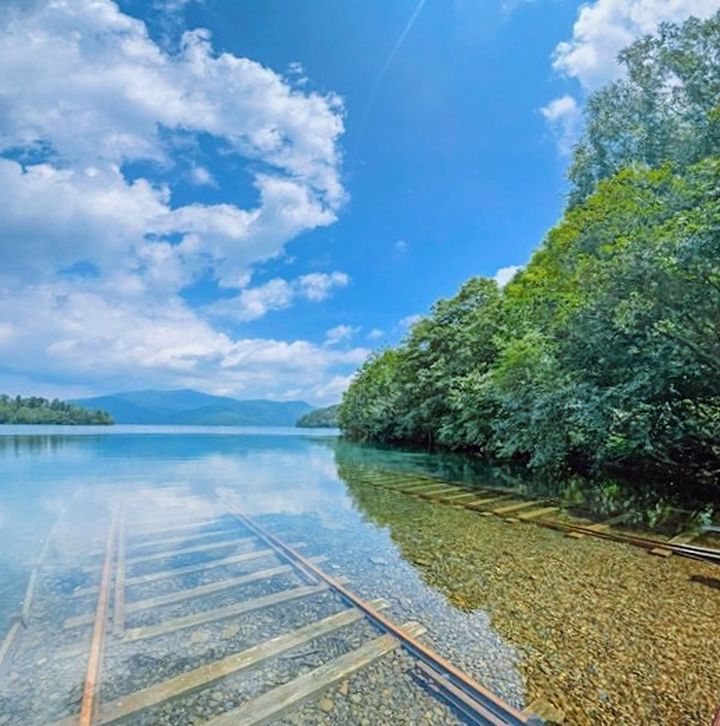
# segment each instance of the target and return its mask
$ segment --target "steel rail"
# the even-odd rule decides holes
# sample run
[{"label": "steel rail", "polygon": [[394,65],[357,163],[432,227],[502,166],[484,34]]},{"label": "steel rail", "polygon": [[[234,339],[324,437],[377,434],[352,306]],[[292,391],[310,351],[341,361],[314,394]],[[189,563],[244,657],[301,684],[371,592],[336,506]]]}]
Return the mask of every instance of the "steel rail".
[{"label": "steel rail", "polygon": [[126,555],[125,518],[123,511],[118,529],[117,552],[117,561],[115,577],[114,605],[113,614],[113,632],[116,637],[122,637],[125,629],[125,591],[126,567],[125,563]]},{"label": "steel rail", "polygon": [[[706,561],[716,564],[720,564],[720,549],[704,547],[690,544],[670,543],[666,541],[630,534],[593,529],[593,525],[584,525],[538,518],[534,518],[529,523],[558,531],[566,532],[575,532],[589,536],[631,545],[648,550],[661,549],[668,550],[677,555],[693,559]],[[494,514],[490,509],[479,509],[470,503],[456,503],[459,506],[473,511]],[[402,494],[412,495],[412,493],[380,484],[369,483],[373,486]],[[449,504],[438,497],[424,497],[432,501],[443,504]]]},{"label": "steel rail", "polygon": [[253,521],[227,501],[219,492],[215,491],[217,497],[231,514],[274,548],[298,569],[319,580],[324,582],[346,602],[362,611],[376,626],[397,638],[405,649],[478,703],[476,711],[479,723],[488,723],[487,717],[483,720],[483,712],[488,711],[509,726],[522,726],[536,722],[534,717],[515,708],[501,699],[444,658],[398,626],[372,605],[354,593],[274,535]]},{"label": "steel rail", "polygon": [[117,512],[113,512],[106,541],[106,551],[98,598],[82,699],[78,726],[89,726],[93,723],[96,709],[102,666],[104,643],[112,582],[112,574],[118,527],[118,519]]},{"label": "steel rail", "polygon": [[603,539],[628,544],[648,550],[659,549],[664,549],[681,556],[711,562],[715,564],[720,564],[720,550],[716,549],[690,545],[672,544],[665,541],[625,533],[594,530],[587,526],[538,518],[530,523],[559,531],[568,532],[576,532]]},{"label": "steel rail", "polygon": [[31,607],[33,602],[40,568],[47,556],[51,542],[54,537],[62,519],[70,506],[80,492],[80,488],[78,488],[59,512],[45,538],[39,555],[29,577],[20,613],[12,618],[10,626],[0,645],[0,670],[8,656],[12,651],[21,630],[28,627]]}]

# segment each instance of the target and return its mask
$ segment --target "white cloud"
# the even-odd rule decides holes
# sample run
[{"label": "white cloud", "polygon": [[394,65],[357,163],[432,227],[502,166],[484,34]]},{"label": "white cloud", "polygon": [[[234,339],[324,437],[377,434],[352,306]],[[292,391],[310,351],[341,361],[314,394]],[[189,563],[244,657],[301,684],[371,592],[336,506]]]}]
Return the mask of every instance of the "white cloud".
[{"label": "white cloud", "polygon": [[13,326],[7,323],[0,323],[0,347],[8,343],[12,340],[15,331]]},{"label": "white cloud", "polygon": [[412,314],[402,318],[398,323],[401,328],[409,329],[416,323],[420,321],[424,317],[419,314]]},{"label": "white cloud", "polygon": [[591,90],[617,77],[621,72],[616,60],[619,52],[640,36],[654,33],[661,22],[670,21],[681,21],[691,16],[707,18],[720,8],[719,0],[597,0],[581,6],[574,25],[572,38],[557,45],[553,65],[556,70],[570,77],[578,79],[585,89]]},{"label": "white cloud", "polygon": [[[286,243],[300,232],[332,223],[345,196],[339,177],[338,139],[343,130],[342,105],[337,96],[300,92],[276,73],[251,60],[213,51],[207,30],[185,32],[179,52],[171,55],[150,38],[144,23],[121,12],[111,0],[79,0],[60,2],[44,1],[6,11],[0,24],[0,94],[4,99],[0,115],[0,151],[19,150],[43,156],[43,163],[27,170],[6,170],[5,188],[11,196],[34,193],[34,219],[16,217],[10,238],[3,236],[2,249],[30,237],[36,246],[43,244],[36,220],[45,220],[45,206],[55,209],[64,205],[55,201],[56,192],[72,201],[67,217],[57,213],[59,223],[44,248],[53,259],[58,237],[64,237],[67,256],[76,251],[75,232],[89,218],[91,232],[97,219],[107,215],[109,224],[118,224],[125,237],[94,235],[91,248],[78,250],[93,262],[108,263],[108,246],[116,256],[132,253],[132,239],[137,243],[146,235],[194,234],[193,252],[212,264],[223,283],[233,287],[253,263],[279,254]],[[253,175],[259,201],[253,209],[241,210],[231,204],[172,206],[171,192],[142,179],[131,182],[118,170],[125,161],[144,160],[171,167],[175,162],[174,137],[213,136],[228,152],[259,162]],[[100,207],[77,200],[91,188],[102,188],[108,195]]]},{"label": "white cloud", "polygon": [[220,303],[213,306],[213,312],[227,315],[241,321],[248,321],[257,319],[265,315],[268,311],[286,308],[291,304],[294,294],[292,286],[285,280],[281,278],[275,278],[260,286],[243,290],[238,297]]},{"label": "white cloud", "polygon": [[401,239],[396,241],[394,246],[396,251],[400,256],[404,255],[407,251],[409,246],[405,240]]},{"label": "white cloud", "polygon": [[502,288],[506,286],[523,267],[515,265],[511,265],[505,267],[499,268],[496,272],[493,278],[499,287]]},{"label": "white cloud", "polygon": [[263,284],[252,288],[245,288],[236,296],[214,303],[205,309],[211,315],[243,321],[256,320],[270,311],[288,308],[298,297],[314,302],[318,302],[327,299],[334,288],[347,286],[350,278],[345,273],[335,272],[329,274],[323,273],[311,273],[301,276],[290,282],[282,278],[274,278]]},{"label": "white cloud", "polygon": [[358,327],[341,324],[326,331],[324,346],[333,346],[348,340],[359,331]]},{"label": "white cloud", "polygon": [[[0,282],[0,345],[4,345],[0,373],[6,380],[19,375],[40,385],[108,391],[144,385],[189,386],[255,396],[279,396],[291,386],[312,397],[327,381],[346,374],[367,355],[364,349],[336,351],[304,341],[249,338],[214,327],[183,298],[182,291],[210,274],[222,285],[236,291],[240,319],[251,319],[301,298],[318,302],[349,282],[346,273],[312,273],[289,282],[279,278],[254,288],[248,287],[256,263],[282,254],[287,243],[303,232],[333,223],[345,198],[340,172],[344,109],[338,96],[304,91],[296,78],[282,76],[252,60],[214,51],[207,30],[185,32],[176,52],[151,38],[143,22],[123,13],[112,0],[37,0],[9,5],[0,16]],[[224,204],[176,203],[173,188],[175,179],[216,186],[215,196],[230,195]],[[236,171],[239,160],[249,174],[255,194],[245,209],[235,205],[237,173],[230,189],[223,189],[223,163]],[[211,137],[217,152],[212,160],[197,156],[200,137]],[[143,169],[142,177],[130,176],[128,168]],[[170,0],[165,6],[181,7],[181,0]]]},{"label": "white cloud", "polygon": [[340,287],[345,287],[349,282],[349,276],[342,272],[336,271],[330,274],[320,273],[311,273],[298,278],[297,283],[301,295],[309,300],[316,301],[321,301],[327,298],[333,288]]},{"label": "white cloud", "polygon": [[193,166],[190,171],[190,178],[193,183],[199,186],[208,186],[218,188],[218,184],[209,170],[202,166]]},{"label": "white cloud", "polygon": [[546,106],[539,110],[550,127],[555,138],[560,154],[567,155],[571,153],[580,133],[582,118],[582,112],[576,100],[571,95],[565,95],[552,101]]},{"label": "white cloud", "polygon": [[338,403],[342,396],[353,380],[355,373],[344,376],[335,376],[325,383],[320,384],[312,391],[315,398],[322,400],[330,404]]},{"label": "white cloud", "polygon": [[12,345],[3,348],[2,367],[40,378],[50,370],[55,380],[71,383],[80,377],[88,388],[107,391],[135,388],[139,379],[147,386],[190,387],[239,395],[281,397],[290,382],[307,396],[314,397],[314,391],[337,375],[346,375],[367,356],[367,349],[334,350],[302,340],[287,341],[255,338],[236,338],[216,330],[173,295],[161,305],[141,294],[124,295],[95,279],[80,285],[66,281],[22,289],[18,288],[0,300],[0,319],[13,326]]},{"label": "white cloud", "polygon": [[383,337],[384,331],[378,328],[374,328],[368,332],[366,337],[370,340],[377,340]]}]

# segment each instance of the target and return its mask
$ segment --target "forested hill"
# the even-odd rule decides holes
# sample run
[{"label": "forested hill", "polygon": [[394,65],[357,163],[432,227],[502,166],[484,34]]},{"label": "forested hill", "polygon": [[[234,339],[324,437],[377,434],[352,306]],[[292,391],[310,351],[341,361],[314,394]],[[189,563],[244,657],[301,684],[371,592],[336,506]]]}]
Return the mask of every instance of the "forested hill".
[{"label": "forested hill", "polygon": [[414,327],[400,346],[376,353],[365,363],[343,399],[338,421],[347,435],[358,440],[436,445],[475,451],[500,459],[520,459],[537,468],[595,470],[616,466],[682,481],[693,478],[714,483],[720,482],[720,13],[709,20],[662,26],[656,36],[639,40],[621,54],[626,76],[593,94],[587,102],[585,131],[576,148],[569,176],[571,187],[566,213],[520,273],[501,291],[492,279],[470,279],[454,298],[439,301]]},{"label": "forested hill", "polygon": [[338,426],[337,418],[339,405],[333,405],[327,407],[316,409],[304,415],[297,421],[296,426],[303,428],[332,428]]},{"label": "forested hill", "polygon": [[90,398],[78,399],[72,402],[90,408],[102,409],[110,412],[116,422],[121,424],[246,426],[293,426],[299,417],[313,409],[310,405],[302,401],[241,400],[223,396],[216,396],[189,389],[173,390],[157,390],[149,389],[112,394]]},{"label": "forested hill", "polygon": [[55,399],[51,401],[40,397],[12,397],[0,394],[0,424],[51,424],[74,425],[109,425],[113,423],[112,419],[105,411],[92,411]]}]

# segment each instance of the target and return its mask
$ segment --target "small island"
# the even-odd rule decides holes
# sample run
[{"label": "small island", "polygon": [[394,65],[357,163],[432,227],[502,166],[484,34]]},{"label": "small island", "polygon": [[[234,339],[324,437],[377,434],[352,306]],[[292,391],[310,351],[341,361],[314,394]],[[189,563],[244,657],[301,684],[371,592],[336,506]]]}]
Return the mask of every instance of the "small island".
[{"label": "small island", "polygon": [[72,425],[112,425],[114,421],[109,414],[101,410],[90,410],[55,399],[51,401],[41,397],[33,396],[24,398],[20,396],[12,397],[5,394],[0,394],[0,424],[49,424]]},{"label": "small island", "polygon": [[341,405],[337,404],[328,407],[316,409],[304,415],[297,421],[296,426],[302,428],[334,428],[338,427],[338,412]]}]

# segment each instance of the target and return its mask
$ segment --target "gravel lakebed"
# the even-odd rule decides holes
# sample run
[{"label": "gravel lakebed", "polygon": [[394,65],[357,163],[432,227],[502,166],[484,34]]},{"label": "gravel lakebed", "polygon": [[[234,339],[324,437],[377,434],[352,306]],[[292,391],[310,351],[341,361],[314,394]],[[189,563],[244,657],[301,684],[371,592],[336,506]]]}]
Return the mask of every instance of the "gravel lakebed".
[{"label": "gravel lakebed", "polygon": [[[466,510],[382,489],[350,478],[344,485],[345,505],[319,506],[311,512],[262,514],[255,519],[287,542],[302,542],[305,557],[324,556],[322,567],[366,599],[384,598],[389,616],[399,624],[416,621],[427,629],[421,639],[506,701],[521,709],[539,698],[563,713],[566,724],[688,725],[707,726],[719,699],[720,579],[716,566],[680,558],[658,559],[638,549],[591,538],[575,539],[529,524],[512,524]],[[42,571],[30,628],[0,690],[0,725],[45,724],[78,712],[91,625],[63,630],[63,619],[92,611],[94,596],[72,597],[73,591],[97,584],[99,573],[71,556],[65,569],[54,559]],[[242,614],[132,641],[109,638],[103,670],[101,701],[107,703],[335,614],[348,607],[328,590]],[[460,715],[434,696],[419,679],[411,656],[397,649],[285,714],[277,724],[361,724],[461,724]],[[368,621],[360,620],[121,721],[130,724],[200,724],[369,642],[380,634]],[[127,613],[127,628],[151,626],[303,585],[298,575],[284,572],[210,594]],[[274,554],[249,561],[127,586],[127,604],[281,565]],[[128,578],[208,561],[206,551],[172,558],[144,561],[128,567]],[[216,551],[218,557],[265,546],[258,541]],[[148,544],[133,551],[143,555],[157,550]],[[227,537],[248,535],[241,525]]]},{"label": "gravel lakebed", "polygon": [[[374,572],[376,587],[409,588],[404,596],[431,631],[436,648],[493,690],[518,705],[541,699],[564,711],[566,724],[678,725],[705,726],[711,722],[720,698],[720,570],[715,565],[678,557],[656,558],[640,549],[593,538],[573,539],[528,523],[513,524],[460,508],[439,504],[360,483],[348,485],[359,512],[386,531],[398,555],[434,593],[442,594],[442,607],[427,613],[416,599],[418,588],[399,572],[387,578]],[[521,685],[498,682],[497,662],[508,664],[506,653],[510,653]],[[487,627],[498,643],[474,641],[474,618],[487,618]],[[373,580],[370,557],[365,568],[348,554],[342,564],[348,569],[358,568],[356,589],[367,575]]]}]

